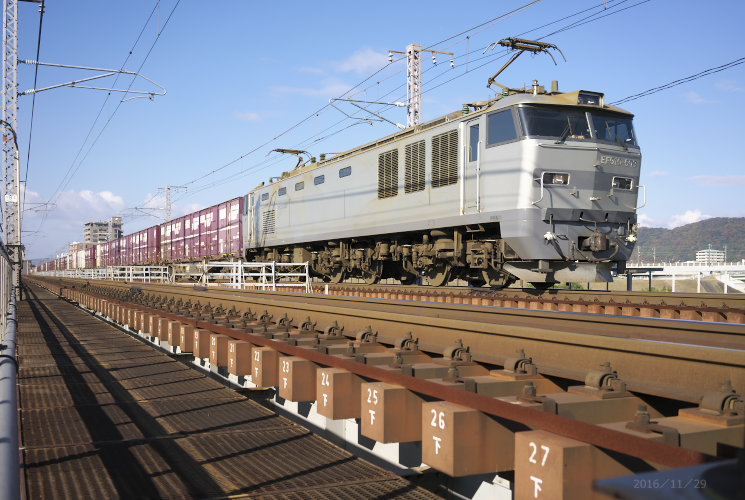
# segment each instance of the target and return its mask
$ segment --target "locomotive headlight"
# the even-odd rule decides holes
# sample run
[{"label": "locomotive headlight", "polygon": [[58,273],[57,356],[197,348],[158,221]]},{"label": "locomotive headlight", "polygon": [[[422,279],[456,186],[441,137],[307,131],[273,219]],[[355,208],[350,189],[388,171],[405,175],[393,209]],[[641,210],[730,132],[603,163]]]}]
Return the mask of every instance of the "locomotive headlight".
[{"label": "locomotive headlight", "polygon": [[577,103],[582,105],[603,106],[603,93],[591,93],[593,92],[580,91],[578,95]]},{"label": "locomotive headlight", "polygon": [[631,190],[633,187],[633,179],[625,177],[613,177],[612,186],[614,189],[627,190]]},{"label": "locomotive headlight", "polygon": [[544,172],[542,177],[544,185],[568,185],[569,181],[569,173],[553,172]]}]

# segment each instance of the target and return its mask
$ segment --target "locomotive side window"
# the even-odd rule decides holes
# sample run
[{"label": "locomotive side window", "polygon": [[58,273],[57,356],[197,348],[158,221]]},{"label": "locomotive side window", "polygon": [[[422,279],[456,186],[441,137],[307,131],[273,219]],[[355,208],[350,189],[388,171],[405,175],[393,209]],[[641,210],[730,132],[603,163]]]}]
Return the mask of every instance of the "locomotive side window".
[{"label": "locomotive side window", "polygon": [[567,139],[578,140],[586,140],[591,139],[590,130],[587,115],[584,111],[575,109],[544,106],[539,107],[528,106],[520,108],[520,114],[524,129],[524,135],[531,137],[538,137],[555,138],[559,142]]},{"label": "locomotive side window", "polygon": [[282,196],[286,195],[287,191],[287,188],[285,187],[283,187],[278,190],[278,196]]},{"label": "locomotive side window", "polygon": [[380,154],[378,162],[378,199],[396,196],[398,193],[398,150],[394,149]]},{"label": "locomotive side window", "polygon": [[342,178],[351,175],[352,167],[350,166],[346,167],[345,167],[339,170],[339,177]]},{"label": "locomotive side window", "polygon": [[626,145],[636,146],[637,145],[632,125],[632,119],[625,116],[599,112],[592,112],[591,115],[593,126],[597,140]]},{"label": "locomotive side window", "polygon": [[488,115],[487,120],[487,141],[488,145],[492,145],[517,139],[517,131],[515,125],[514,118],[511,110],[507,110]]},{"label": "locomotive side window", "polygon": [[425,141],[423,140],[410,144],[405,146],[405,193],[410,193],[424,190],[425,186]]},{"label": "locomotive side window", "polygon": [[269,196],[269,194],[270,193],[266,192],[262,194],[261,199],[263,201],[264,201],[268,200]]},{"label": "locomotive side window", "polygon": [[314,178],[314,185],[319,185],[324,183],[325,181],[325,175],[321,175]]},{"label": "locomotive side window", "polygon": [[570,177],[568,173],[560,172],[544,172],[542,175],[544,185],[568,185]]},{"label": "locomotive side window", "polygon": [[478,161],[478,154],[479,132],[479,125],[477,124],[469,127],[470,134],[469,147],[469,162]]},{"label": "locomotive side window", "polygon": [[303,189],[304,189],[304,181],[302,181],[295,184],[295,191],[299,191]]},{"label": "locomotive side window", "polygon": [[432,137],[432,187],[435,188],[449,185],[456,184],[458,179],[458,150],[458,131],[457,129]]}]

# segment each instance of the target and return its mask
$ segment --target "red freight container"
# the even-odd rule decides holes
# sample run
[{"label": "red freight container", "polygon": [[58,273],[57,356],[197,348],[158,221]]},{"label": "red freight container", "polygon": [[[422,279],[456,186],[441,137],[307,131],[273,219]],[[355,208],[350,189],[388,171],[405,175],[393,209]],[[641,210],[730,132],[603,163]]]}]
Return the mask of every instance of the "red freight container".
[{"label": "red freight container", "polygon": [[139,265],[141,261],[141,242],[141,231],[132,234],[130,241],[130,252],[129,265]]},{"label": "red freight container", "polygon": [[145,248],[145,261],[149,264],[155,264],[161,262],[159,251],[160,253],[160,242],[159,237],[160,235],[159,226],[154,226],[147,229],[146,243]]},{"label": "red freight container", "polygon": [[149,265],[157,262],[159,250],[159,238],[160,231],[159,226],[154,226],[149,228],[138,231],[132,235],[131,250],[131,257],[130,261],[132,265]]},{"label": "red freight container", "polygon": [[190,214],[184,216],[184,260],[189,261],[193,260],[194,246],[194,240],[196,234],[198,239],[198,218],[196,224],[193,224],[194,217]]},{"label": "red freight container", "polygon": [[241,238],[243,197],[225,202],[219,205],[218,220],[218,255],[219,258],[235,257],[241,257],[242,251],[241,252],[242,244]]},{"label": "red freight container", "polygon": [[218,231],[219,227],[219,204],[206,209],[205,223],[207,238],[206,259],[216,259],[220,258],[218,241],[219,237]]},{"label": "red freight container", "polygon": [[109,242],[110,244],[110,261],[112,266],[118,266],[122,265],[121,253],[122,249],[122,242],[123,238],[119,238]]},{"label": "red freight container", "polygon": [[219,257],[221,258],[225,256],[229,253],[229,240],[228,231],[229,221],[228,223],[229,215],[230,200],[229,202],[221,203],[218,207],[218,249]]},{"label": "red freight container", "polygon": [[184,244],[185,242],[184,235],[185,217],[176,218],[172,223],[172,243],[171,241],[172,249],[173,261],[178,262],[182,262],[185,257]]},{"label": "red freight container", "polygon": [[97,245],[90,244],[92,245],[85,250],[85,268],[91,269],[96,267],[97,257],[96,252],[97,254]]},{"label": "red freight container", "polygon": [[170,222],[166,223],[159,224],[160,240],[160,255],[164,262],[172,262],[170,245],[171,241],[170,230]]},{"label": "red freight container", "polygon": [[199,212],[189,214],[186,218],[191,218],[191,227],[190,250],[190,260],[195,261],[201,260],[200,241],[200,222]]},{"label": "red freight container", "polygon": [[196,256],[200,260],[205,257],[207,253],[208,243],[208,238],[206,225],[206,221],[207,209],[203,209],[198,212],[199,220],[199,245]]},{"label": "red freight container", "polygon": [[118,243],[118,258],[115,263],[115,265],[127,265],[128,260],[130,251],[129,246],[129,234],[116,240]]}]

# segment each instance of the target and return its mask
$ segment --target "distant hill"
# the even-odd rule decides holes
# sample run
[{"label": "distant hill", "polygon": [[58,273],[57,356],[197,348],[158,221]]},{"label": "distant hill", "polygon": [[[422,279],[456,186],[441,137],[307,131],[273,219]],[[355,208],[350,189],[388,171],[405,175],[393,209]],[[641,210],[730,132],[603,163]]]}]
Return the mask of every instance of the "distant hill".
[{"label": "distant hill", "polygon": [[638,241],[630,263],[637,261],[638,252],[641,252],[641,261],[651,262],[654,251],[657,262],[671,262],[695,260],[695,254],[698,250],[707,249],[710,244],[712,249],[722,250],[726,249],[728,262],[739,261],[745,258],[745,218],[730,218],[719,217],[704,220],[672,229],[641,227],[638,234]]}]

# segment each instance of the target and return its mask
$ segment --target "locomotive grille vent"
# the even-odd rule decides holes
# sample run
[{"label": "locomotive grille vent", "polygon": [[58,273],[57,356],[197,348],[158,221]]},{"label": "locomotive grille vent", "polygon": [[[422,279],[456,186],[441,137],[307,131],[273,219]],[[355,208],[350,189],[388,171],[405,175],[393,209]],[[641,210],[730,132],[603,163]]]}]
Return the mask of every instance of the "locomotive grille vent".
[{"label": "locomotive grille vent", "polygon": [[458,130],[451,131],[432,137],[432,187],[435,188],[449,185],[457,183],[458,174],[457,167]]},{"label": "locomotive grille vent", "polygon": [[424,140],[411,144],[405,146],[405,193],[410,193],[424,190],[425,186],[425,141]]},{"label": "locomotive grille vent", "polygon": [[262,222],[262,228],[264,234],[271,234],[275,233],[275,210],[269,210],[264,212],[263,211]]},{"label": "locomotive grille vent", "polygon": [[378,199],[396,196],[398,189],[398,149],[380,154],[378,164]]}]

